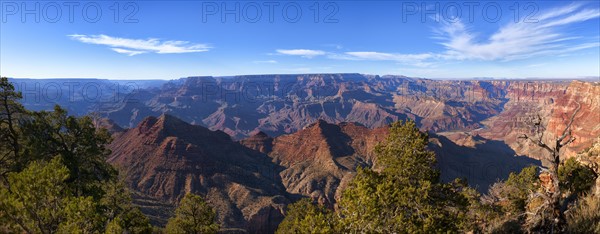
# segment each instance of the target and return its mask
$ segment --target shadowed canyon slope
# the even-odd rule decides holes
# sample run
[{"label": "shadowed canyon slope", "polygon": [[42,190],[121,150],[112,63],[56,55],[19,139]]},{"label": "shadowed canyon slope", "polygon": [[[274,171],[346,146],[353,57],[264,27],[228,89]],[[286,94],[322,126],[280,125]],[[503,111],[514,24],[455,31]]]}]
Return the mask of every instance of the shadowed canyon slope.
[{"label": "shadowed canyon slope", "polygon": [[[227,134],[219,131],[212,131],[200,126],[191,125],[170,115],[145,118],[136,128],[114,132],[115,139],[110,147],[113,152],[108,161],[123,170],[127,181],[137,194],[136,204],[146,204],[154,200],[153,208],[142,207],[143,211],[161,222],[168,218],[169,212],[163,212],[173,208],[169,203],[175,202],[187,192],[201,193],[218,212],[218,221],[228,230],[245,229],[252,233],[272,232],[283,217],[285,205],[300,197],[310,197],[332,208],[339,198],[343,189],[353,176],[358,166],[369,167],[377,166],[377,160],[373,152],[376,145],[386,137],[388,131],[386,127],[371,129],[356,123],[344,123],[334,124],[319,120],[295,133],[283,135],[273,138],[261,132],[238,143],[231,140]],[[469,146],[460,146],[443,136],[432,135],[429,147],[437,153],[443,180],[448,181],[458,177],[467,178],[475,187],[484,189],[497,180],[506,178],[509,172],[519,170],[525,166],[538,163],[534,160],[524,157],[515,157],[512,150],[502,143],[474,137]]]},{"label": "shadowed canyon slope", "polygon": [[[208,203],[218,210],[218,221],[228,228],[239,228],[259,233],[274,231],[281,219],[283,210],[289,201],[276,173],[277,167],[268,157],[232,141],[228,135],[219,131],[211,131],[203,127],[191,125],[169,115],[163,115],[158,118],[150,117],[143,120],[137,127],[118,134],[110,147],[113,152],[108,161],[122,170],[126,176],[126,180],[134,190],[153,199],[174,202],[189,192],[199,193],[205,195]],[[168,214],[163,214],[162,219],[168,218]]]}]

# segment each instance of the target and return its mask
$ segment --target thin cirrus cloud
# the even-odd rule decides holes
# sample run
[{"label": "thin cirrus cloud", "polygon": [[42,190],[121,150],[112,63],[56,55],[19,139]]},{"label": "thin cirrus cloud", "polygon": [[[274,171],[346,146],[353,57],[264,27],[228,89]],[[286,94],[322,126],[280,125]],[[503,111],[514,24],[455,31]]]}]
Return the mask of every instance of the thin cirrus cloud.
[{"label": "thin cirrus cloud", "polygon": [[394,54],[390,53],[372,52],[346,52],[345,54],[352,56],[357,59],[378,60],[386,60],[403,62],[408,61],[419,60],[423,60],[428,59],[434,57],[434,55],[429,53],[419,54]]},{"label": "thin cirrus cloud", "polygon": [[430,53],[414,54],[398,54],[392,53],[372,52],[366,51],[368,52],[345,52],[346,58],[342,55],[341,59],[360,60],[385,61],[393,61],[397,62],[401,64],[405,64],[414,66],[419,67],[428,67],[434,64],[429,62],[424,62],[424,61],[438,57],[438,55]]},{"label": "thin cirrus cloud", "polygon": [[543,12],[537,17],[536,22],[512,22],[502,27],[482,42],[477,36],[479,33],[470,31],[462,22],[450,23],[443,23],[442,28],[437,31],[438,35],[433,38],[441,40],[440,44],[448,50],[442,56],[447,59],[465,60],[463,59],[510,61],[544,55],[558,55],[575,51],[599,46],[598,41],[584,41],[581,37],[569,34],[563,27],[571,24],[583,22],[600,16],[600,11],[596,9],[582,9],[582,5],[574,4]]},{"label": "thin cirrus cloud", "polygon": [[339,53],[305,49],[287,50],[277,50],[278,54],[294,55],[309,58],[325,54],[330,59],[353,60],[390,61],[420,67],[429,67],[440,61],[458,61],[465,60],[488,61],[509,61],[549,55],[564,56],[576,51],[592,48],[599,48],[600,44],[596,38],[587,38],[577,35],[573,35],[571,31],[567,30],[567,26],[600,17],[600,9],[585,9],[582,4],[572,4],[556,8],[540,13],[536,18],[537,22],[511,22],[499,28],[487,37],[480,37],[483,33],[473,31],[460,21],[453,22],[441,22],[441,27],[434,30],[433,38],[445,49],[439,52],[428,52],[412,54],[369,51],[355,51]]},{"label": "thin cirrus cloud", "polygon": [[100,34],[102,35],[88,35],[74,34],[72,35],[68,35],[70,38],[83,43],[90,44],[103,45],[107,46],[112,50],[118,53],[131,56],[148,53],[165,54],[173,54],[190,53],[205,52],[212,48],[206,44],[194,44],[187,41],[176,41],[172,40],[162,41],[161,40],[152,38],[148,39],[133,39],[116,37]]},{"label": "thin cirrus cloud", "polygon": [[318,56],[327,54],[326,53],[326,52],[318,50],[300,49],[280,49],[276,50],[278,54],[285,55],[290,55],[299,56],[307,58],[312,58]]}]

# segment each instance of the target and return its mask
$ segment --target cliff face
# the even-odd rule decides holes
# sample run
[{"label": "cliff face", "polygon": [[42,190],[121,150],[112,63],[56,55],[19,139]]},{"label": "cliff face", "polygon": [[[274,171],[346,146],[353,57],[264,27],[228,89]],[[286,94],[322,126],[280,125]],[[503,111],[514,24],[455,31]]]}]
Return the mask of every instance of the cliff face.
[{"label": "cliff face", "polygon": [[548,154],[536,146],[517,138],[523,134],[531,134],[532,122],[539,115],[542,120],[542,125],[545,129],[544,134],[545,142],[551,142],[562,133],[570,117],[576,108],[577,103],[581,104],[581,109],[575,117],[572,132],[577,140],[564,149],[563,153],[568,157],[572,156],[583,149],[590,146],[595,138],[600,134],[600,87],[598,83],[576,81],[572,82],[546,82],[514,82],[507,86],[507,94],[508,100],[501,113],[484,121],[485,129],[475,131],[473,132],[489,139],[504,141],[520,155],[527,155],[534,158],[542,158]]},{"label": "cliff face", "polygon": [[[283,210],[289,202],[277,174],[277,165],[271,163],[270,159],[264,155],[244,147],[232,141],[228,135],[218,131],[214,132],[202,127],[189,124],[169,115],[164,115],[159,118],[151,117],[146,118],[136,127],[116,136],[110,148],[113,152],[108,161],[124,171],[127,181],[134,190],[145,196],[162,201],[174,202],[189,192],[201,194],[206,197],[207,202],[217,210],[218,221],[227,228],[241,228],[257,233],[274,231],[282,217]],[[163,214],[163,219],[168,218],[168,214]]]},{"label": "cliff face", "polygon": [[572,130],[573,135],[576,139],[572,144],[565,148],[564,154],[572,156],[591,146],[597,139],[600,134],[600,83],[580,82],[576,81],[569,84],[567,89],[565,95],[559,97],[556,102],[552,107],[552,112],[549,119],[547,127],[548,135],[555,138],[561,135],[567,124],[569,119],[579,104],[581,107],[579,111],[576,115],[573,123]]}]

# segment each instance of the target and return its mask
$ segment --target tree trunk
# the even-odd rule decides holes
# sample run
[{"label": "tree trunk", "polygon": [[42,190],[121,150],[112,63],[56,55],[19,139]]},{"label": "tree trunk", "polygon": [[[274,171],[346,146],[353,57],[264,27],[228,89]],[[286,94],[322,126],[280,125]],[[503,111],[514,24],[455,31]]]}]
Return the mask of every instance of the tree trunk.
[{"label": "tree trunk", "polygon": [[561,202],[562,193],[561,193],[558,174],[558,170],[560,163],[560,147],[556,147],[552,154],[553,158],[549,172],[552,180],[553,188],[549,197],[551,198],[551,205],[553,221],[551,233],[562,233],[566,224],[566,219],[564,215],[564,211]]}]

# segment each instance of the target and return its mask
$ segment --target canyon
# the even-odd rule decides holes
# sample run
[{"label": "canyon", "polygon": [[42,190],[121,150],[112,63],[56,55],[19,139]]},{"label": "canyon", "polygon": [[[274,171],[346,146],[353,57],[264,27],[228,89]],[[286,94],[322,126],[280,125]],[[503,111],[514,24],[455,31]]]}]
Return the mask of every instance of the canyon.
[{"label": "canyon", "polygon": [[[484,193],[493,182],[507,178],[509,174],[529,165],[543,166],[546,152],[518,138],[524,134],[531,134],[533,121],[539,116],[542,121],[545,142],[550,142],[562,132],[571,114],[580,106],[571,129],[577,140],[563,150],[564,157],[573,157],[597,144],[600,136],[600,82],[569,80],[435,80],[405,77],[355,74],[301,74],[297,75],[251,75],[224,77],[191,77],[155,83],[147,82],[139,88],[118,93],[119,97],[100,102],[90,102],[81,94],[72,100],[59,100],[56,104],[68,104],[72,113],[78,115],[93,113],[99,126],[109,129],[114,139],[109,148],[113,151],[108,161],[122,171],[135,196],[134,202],[157,224],[164,224],[178,201],[188,192],[201,194],[217,211],[218,222],[229,232],[272,233],[284,216],[286,205],[306,196],[332,209],[358,167],[377,167],[377,159],[373,152],[374,147],[387,136],[387,126],[394,121],[414,120],[421,130],[429,133],[429,149],[435,152],[443,182],[465,177],[471,186]],[[51,105],[25,99],[25,106],[44,108]]]}]

